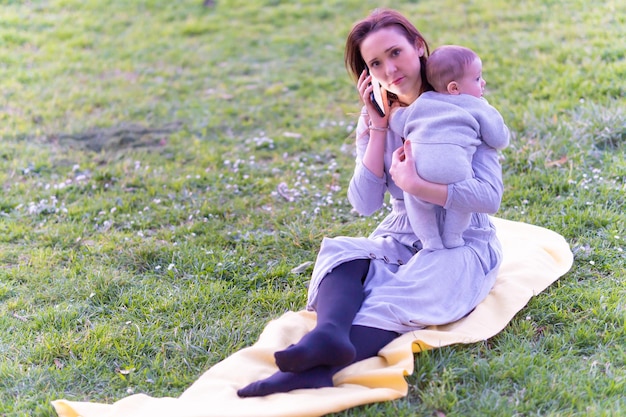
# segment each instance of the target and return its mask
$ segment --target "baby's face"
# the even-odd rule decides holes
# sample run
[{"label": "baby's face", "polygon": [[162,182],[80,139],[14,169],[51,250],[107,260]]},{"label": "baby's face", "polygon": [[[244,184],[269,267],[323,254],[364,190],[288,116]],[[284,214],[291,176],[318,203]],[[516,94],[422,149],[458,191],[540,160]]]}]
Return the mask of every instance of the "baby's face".
[{"label": "baby's face", "polygon": [[484,89],[486,82],[482,77],[482,61],[477,57],[466,69],[463,77],[457,81],[458,92],[461,94],[468,94],[480,98],[483,96]]}]

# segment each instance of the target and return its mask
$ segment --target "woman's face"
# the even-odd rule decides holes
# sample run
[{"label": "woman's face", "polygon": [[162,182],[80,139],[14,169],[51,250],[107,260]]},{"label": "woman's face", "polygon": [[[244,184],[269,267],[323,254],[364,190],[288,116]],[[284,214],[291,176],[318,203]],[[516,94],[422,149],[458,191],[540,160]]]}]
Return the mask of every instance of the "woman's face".
[{"label": "woman's face", "polygon": [[393,26],[380,29],[367,35],[360,44],[360,52],[372,75],[379,80],[383,88],[397,95],[402,102],[410,105],[419,95],[422,83],[420,68],[421,68],[419,57],[424,54],[424,46],[417,47],[409,42],[401,29]]}]

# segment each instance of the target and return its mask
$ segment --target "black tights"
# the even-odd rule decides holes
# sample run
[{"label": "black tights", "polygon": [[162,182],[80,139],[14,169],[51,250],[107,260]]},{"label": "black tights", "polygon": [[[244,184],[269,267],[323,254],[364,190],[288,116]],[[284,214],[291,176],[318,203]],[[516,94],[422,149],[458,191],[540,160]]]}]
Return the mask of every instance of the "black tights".
[{"label": "black tights", "polygon": [[300,388],[316,388],[332,386],[332,377],[336,372],[350,364],[376,355],[380,349],[399,335],[395,332],[351,324],[360,308],[364,297],[362,284],[369,267],[369,259],[359,259],[342,264],[329,273],[321,282],[318,293],[317,318],[317,326],[296,344],[274,354],[276,362],[280,370],[266,379],[254,382],[238,391],[238,395],[242,397],[262,396],[279,392],[286,392]]}]

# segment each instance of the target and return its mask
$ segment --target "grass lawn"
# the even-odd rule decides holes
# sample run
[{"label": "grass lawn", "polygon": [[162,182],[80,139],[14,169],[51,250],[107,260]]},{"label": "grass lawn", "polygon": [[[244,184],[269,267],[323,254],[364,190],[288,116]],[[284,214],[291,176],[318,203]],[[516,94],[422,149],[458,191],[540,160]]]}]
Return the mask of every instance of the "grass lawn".
[{"label": "grass lawn", "polygon": [[304,307],[308,279],[322,236],[367,235],[387,212],[364,218],[353,213],[345,195],[354,164],[353,131],[359,106],[355,89],[343,66],[343,45],[351,24],[377,6],[392,6],[409,16],[433,46],[456,42],[475,49],[483,59],[489,101],[501,111],[513,133],[512,145],[502,153],[506,190],[499,216],[553,229],[566,237],[576,257],[572,270],[526,306],[502,333],[483,343],[443,348],[418,355],[407,398],[359,407],[334,416],[626,416],[625,240],[626,112],[626,5],[623,1],[535,0],[513,3],[502,0],[343,1],[219,0],[205,8],[200,0],[41,0],[0,2],[0,416],[56,416],[49,402],[57,398],[111,403],[132,393],[176,397],[212,365],[255,341],[268,320]]}]

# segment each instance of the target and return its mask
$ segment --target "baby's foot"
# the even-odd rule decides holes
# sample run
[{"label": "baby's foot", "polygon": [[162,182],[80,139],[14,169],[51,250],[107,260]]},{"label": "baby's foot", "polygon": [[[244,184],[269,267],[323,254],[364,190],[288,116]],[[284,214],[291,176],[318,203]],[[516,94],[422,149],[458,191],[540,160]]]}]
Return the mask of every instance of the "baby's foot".
[{"label": "baby's foot", "polygon": [[442,237],[443,243],[446,248],[453,248],[462,246],[465,244],[464,239],[463,239],[461,234],[455,233],[444,233]]},{"label": "baby's foot", "polygon": [[441,238],[438,236],[431,238],[426,238],[420,239],[422,244],[422,248],[424,249],[431,250],[441,250],[445,248],[444,244],[442,242]]}]

